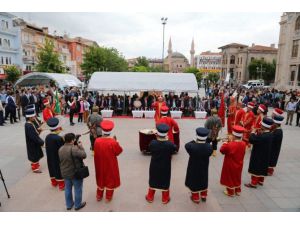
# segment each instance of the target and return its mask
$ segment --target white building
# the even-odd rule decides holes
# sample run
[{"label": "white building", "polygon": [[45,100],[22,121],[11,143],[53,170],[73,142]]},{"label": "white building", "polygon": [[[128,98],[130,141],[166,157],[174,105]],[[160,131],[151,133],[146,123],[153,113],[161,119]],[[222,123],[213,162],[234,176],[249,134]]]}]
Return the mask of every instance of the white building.
[{"label": "white building", "polygon": [[221,73],[222,63],[222,55],[221,53],[206,51],[207,52],[203,52],[199,55],[196,55],[196,66],[204,75],[208,75],[208,73],[216,73],[220,74]]},{"label": "white building", "polygon": [[279,42],[277,62],[276,68],[275,85],[277,88],[284,89],[293,89],[300,88],[300,51],[299,47],[300,43],[300,12],[289,12],[285,13],[281,16],[280,27]]}]

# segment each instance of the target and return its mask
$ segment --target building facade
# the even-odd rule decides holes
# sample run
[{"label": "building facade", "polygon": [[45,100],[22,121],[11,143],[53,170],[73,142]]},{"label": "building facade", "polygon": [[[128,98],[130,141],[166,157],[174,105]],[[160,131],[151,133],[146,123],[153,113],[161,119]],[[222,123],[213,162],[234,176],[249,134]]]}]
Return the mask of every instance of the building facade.
[{"label": "building facade", "polygon": [[206,51],[207,52],[203,52],[195,57],[196,64],[196,68],[200,70],[199,71],[203,73],[203,75],[207,75],[210,73],[216,73],[220,74],[222,65],[221,63],[222,61],[222,55],[221,53]]},{"label": "building facade", "polygon": [[271,63],[277,59],[277,54],[278,50],[273,43],[269,46],[265,46],[252,44],[250,47],[246,45],[236,43],[232,43],[218,48],[222,50],[222,55],[221,80],[225,80],[228,73],[230,75],[230,79],[234,81],[235,83],[240,84],[247,82],[249,79],[249,74],[248,67],[251,62],[255,59],[262,59],[267,62]]},{"label": "building facade", "polygon": [[0,12],[0,78],[4,79],[4,70],[6,66],[13,65],[17,66],[20,69],[22,65],[21,54],[20,28],[14,26],[14,20],[15,16],[11,14],[2,12]]},{"label": "building facade", "polygon": [[276,87],[282,89],[293,89],[300,88],[300,51],[299,47],[300,43],[300,12],[290,12],[284,13],[281,17],[280,23],[279,45],[278,49],[278,53],[276,69],[275,84]]}]

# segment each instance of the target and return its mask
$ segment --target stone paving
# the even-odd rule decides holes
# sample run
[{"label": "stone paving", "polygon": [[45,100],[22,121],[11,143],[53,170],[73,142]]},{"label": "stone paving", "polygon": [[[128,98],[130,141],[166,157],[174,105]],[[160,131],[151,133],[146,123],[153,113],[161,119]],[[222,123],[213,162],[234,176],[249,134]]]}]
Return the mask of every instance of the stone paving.
[{"label": "stone paving", "polygon": [[[115,133],[124,151],[119,157],[119,164],[121,176],[121,187],[116,190],[113,201],[105,204],[105,201],[97,202],[95,197],[96,188],[93,158],[89,150],[89,138],[87,134],[81,138],[89,157],[84,161],[90,168],[90,176],[84,181],[83,200],[87,201],[87,206],[81,211],[135,211],[232,211],[236,212],[243,211],[300,211],[300,127],[283,125],[284,137],[281,155],[274,176],[267,178],[264,186],[257,189],[250,189],[242,187],[242,196],[231,198],[223,195],[223,188],[219,182],[223,160],[223,156],[218,152],[218,156],[210,158],[208,198],[206,203],[194,204],[189,198],[189,191],[184,185],[188,156],[183,145],[195,137],[195,128],[203,125],[206,120],[184,119],[177,119],[181,132],[181,146],[178,154],[172,158],[171,202],[165,206],[161,202],[161,193],[156,194],[154,203],[150,204],[145,201],[145,196],[148,186],[148,172],[150,160],[150,156],[143,155],[139,150],[138,130],[154,127],[154,119],[113,119],[115,123]],[[24,120],[16,124],[0,127],[0,166],[12,199],[7,199],[3,185],[0,180],[0,200],[2,204],[0,211],[65,211],[64,193],[51,186],[45,157],[40,161],[43,174],[33,174],[30,170],[30,165],[27,159],[24,135]],[[82,133],[87,131],[86,124],[77,124],[73,127],[69,126],[68,120],[63,117],[64,129],[63,134],[69,132]],[[249,161],[250,152],[246,152],[242,182],[248,182],[250,177],[247,172]],[[226,135],[226,127],[221,131],[221,137]],[[41,138],[45,138],[49,131],[44,131]]]}]

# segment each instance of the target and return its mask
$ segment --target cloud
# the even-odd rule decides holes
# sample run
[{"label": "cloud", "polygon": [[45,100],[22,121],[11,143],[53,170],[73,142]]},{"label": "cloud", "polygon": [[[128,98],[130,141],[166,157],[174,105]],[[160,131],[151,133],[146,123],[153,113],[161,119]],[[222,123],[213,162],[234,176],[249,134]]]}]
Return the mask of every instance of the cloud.
[{"label": "cloud", "polygon": [[80,36],[97,41],[101,45],[117,48],[121,52],[128,58],[140,56],[145,56],[155,58],[160,58],[162,54],[162,27],[160,17],[168,17],[165,33],[165,55],[166,55],[169,37],[172,37],[173,51],[178,51],[184,53],[188,59],[192,39],[194,38],[195,42],[196,54],[206,50],[219,51],[218,47],[232,42],[236,42],[249,45],[252,43],[268,45],[278,42],[279,34],[279,22],[281,13],[211,13],[206,12],[192,13],[108,13],[71,13],[13,13],[18,16],[22,17],[26,20],[39,26],[48,26],[51,33],[55,30],[60,34],[67,33],[71,36]]}]

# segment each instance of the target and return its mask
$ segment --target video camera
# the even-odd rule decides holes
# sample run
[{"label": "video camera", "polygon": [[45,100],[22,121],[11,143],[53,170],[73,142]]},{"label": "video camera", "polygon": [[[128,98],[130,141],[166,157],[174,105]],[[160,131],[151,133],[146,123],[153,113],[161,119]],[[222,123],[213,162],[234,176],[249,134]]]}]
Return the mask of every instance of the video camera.
[{"label": "video camera", "polygon": [[75,138],[74,145],[78,145],[79,138],[81,137],[80,133],[79,135],[75,135]]}]

